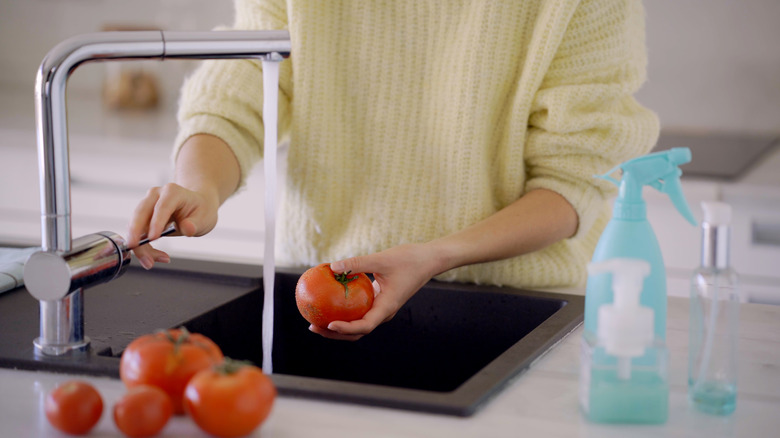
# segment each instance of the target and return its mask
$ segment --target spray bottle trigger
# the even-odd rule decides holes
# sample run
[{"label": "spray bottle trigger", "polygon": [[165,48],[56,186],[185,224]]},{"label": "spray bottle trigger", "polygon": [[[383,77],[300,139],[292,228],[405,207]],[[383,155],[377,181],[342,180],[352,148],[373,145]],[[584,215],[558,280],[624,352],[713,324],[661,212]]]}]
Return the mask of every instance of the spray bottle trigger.
[{"label": "spray bottle trigger", "polygon": [[600,175],[597,174],[592,176],[612,182],[614,184],[619,187],[621,182],[610,175],[614,174],[618,169],[622,169],[622,164],[614,167],[605,173]]},{"label": "spray bottle trigger", "polygon": [[611,177],[609,173],[601,175],[593,175],[594,177],[606,180],[611,182],[617,186],[619,186],[620,182],[621,181],[616,180],[615,178]]},{"label": "spray bottle trigger", "polygon": [[663,183],[659,189],[662,193],[666,193],[670,198],[678,211],[689,223],[695,226],[699,226],[683,194],[680,179],[682,172],[678,167],[675,171],[663,178]]}]

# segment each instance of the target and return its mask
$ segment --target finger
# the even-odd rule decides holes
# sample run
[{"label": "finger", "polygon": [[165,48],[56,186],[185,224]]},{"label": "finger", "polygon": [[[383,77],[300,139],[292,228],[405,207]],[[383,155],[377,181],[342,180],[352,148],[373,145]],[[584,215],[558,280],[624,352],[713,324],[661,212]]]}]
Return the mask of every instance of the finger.
[{"label": "finger", "polygon": [[170,256],[165,252],[158,250],[147,244],[134,249],[133,252],[141,265],[148,270],[152,268],[155,262],[166,263],[170,263]]},{"label": "finger", "polygon": [[152,249],[152,256],[155,262],[164,263],[170,263],[171,259],[169,255],[165,252],[154,248],[149,247]]},{"label": "finger", "polygon": [[149,224],[156,204],[159,198],[159,187],[154,187],[148,191],[146,197],[139,202],[134,211],[128,228],[127,239],[127,246],[130,247],[136,246],[142,238],[143,235],[147,233]]},{"label": "finger", "polygon": [[330,330],[313,325],[310,325],[309,330],[326,338],[337,340],[355,341],[362,338],[363,334],[355,335],[343,334]]},{"label": "finger", "polygon": [[361,319],[347,322],[345,321],[334,321],[329,324],[327,328],[331,331],[344,335],[363,335],[371,333],[378,325],[392,318],[396,311],[378,303],[376,300],[372,308]]},{"label": "finger", "polygon": [[185,236],[189,237],[193,237],[198,231],[197,226],[193,220],[189,218],[184,218],[177,221],[177,228],[180,233]]},{"label": "finger", "polygon": [[152,249],[149,245],[145,245],[134,249],[133,252],[141,266],[148,270],[152,268],[154,264],[154,254]]},{"label": "finger", "polygon": [[149,227],[148,237],[153,240],[159,238],[162,232],[173,219],[177,221],[177,225],[181,230],[180,222],[188,216],[180,214],[178,215],[182,217],[174,217],[177,213],[181,213],[186,203],[186,195],[181,192],[175,184],[166,184],[161,190],[160,197],[154,208]]},{"label": "finger", "polygon": [[354,273],[371,273],[381,271],[380,267],[372,263],[373,258],[369,256],[359,256],[337,261],[330,264],[331,270],[335,273],[351,272]]}]

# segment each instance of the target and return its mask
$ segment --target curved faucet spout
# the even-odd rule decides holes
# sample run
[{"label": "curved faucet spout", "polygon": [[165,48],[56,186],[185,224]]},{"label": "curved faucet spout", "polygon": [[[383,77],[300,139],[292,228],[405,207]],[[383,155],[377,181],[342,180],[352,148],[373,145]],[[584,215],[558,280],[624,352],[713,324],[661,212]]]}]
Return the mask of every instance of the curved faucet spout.
[{"label": "curved faucet spout", "polygon": [[[42,252],[47,256],[36,258],[44,261],[41,266],[55,265],[64,266],[75,258],[71,224],[69,155],[66,108],[66,87],[68,78],[78,66],[86,62],[138,59],[223,59],[256,58],[271,61],[280,61],[290,55],[291,47],[289,32],[282,30],[264,31],[218,31],[196,32],[160,31],[105,32],[80,35],[63,41],[52,49],[44,58],[38,71],[35,88],[36,131],[38,148],[41,215]],[[47,354],[63,354],[72,348],[83,349],[88,343],[83,336],[83,325],[81,318],[63,318],[63,313],[51,309],[83,306],[79,295],[83,289],[96,283],[119,275],[108,271],[126,265],[126,255],[117,250],[118,258],[115,263],[97,262],[91,268],[101,271],[105,266],[106,272],[86,279],[70,276],[57,283],[58,287],[50,287],[50,282],[25,278],[29,292],[41,301],[41,337],[34,342],[37,348]],[[31,269],[30,277],[40,275],[39,269]],[[62,263],[52,262],[52,258],[61,258]],[[63,300],[74,300],[70,304]]]},{"label": "curved faucet spout", "polygon": [[39,161],[42,221],[42,247],[44,251],[66,252],[71,250],[70,197],[70,185],[66,107],[66,86],[68,78],[78,66],[86,62],[138,59],[211,59],[260,58],[270,60],[279,60],[289,56],[292,47],[288,31],[227,31],[215,32],[139,31],[135,32],[104,32],[80,35],[68,39],[55,46],[45,57],[37,73],[35,92],[36,125]]}]

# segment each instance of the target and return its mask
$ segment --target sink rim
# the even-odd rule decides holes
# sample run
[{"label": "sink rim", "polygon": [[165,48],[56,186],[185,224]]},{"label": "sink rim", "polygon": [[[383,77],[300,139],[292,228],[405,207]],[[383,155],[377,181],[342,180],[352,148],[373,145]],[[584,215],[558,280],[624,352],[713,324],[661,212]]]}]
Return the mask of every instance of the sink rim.
[{"label": "sink rim", "polygon": [[[280,394],[382,407],[386,407],[466,417],[473,415],[547,353],[581,325],[584,317],[584,296],[571,294],[462,283],[441,282],[433,280],[424,287],[451,289],[455,288],[475,293],[495,293],[521,295],[560,301],[564,304],[556,312],[455,389],[446,392],[397,387],[367,383],[360,383],[284,374],[272,374],[271,378],[277,386]],[[293,269],[277,269],[277,273],[298,273],[303,272]],[[376,390],[366,392],[366,388]]]},{"label": "sink rim", "polygon": [[[563,304],[551,316],[452,391],[435,391],[285,374],[270,375],[281,395],[428,412],[466,417],[475,413],[554,346],[582,324],[584,311],[584,296],[561,293],[472,284],[431,281],[425,287],[479,293],[494,293],[525,296],[554,300]],[[104,376],[118,378],[119,357],[108,356],[104,347],[95,342],[87,353],[77,353],[64,357],[40,357],[35,354],[31,336],[28,346],[13,357],[0,353],[0,367]],[[225,277],[245,285],[248,291],[235,298],[237,299],[262,290],[262,266],[191,259],[177,259],[169,265],[158,267],[153,271],[161,275],[182,273],[190,276]],[[306,269],[278,268],[276,274],[299,275]],[[221,307],[224,303],[212,308],[209,312]]]}]

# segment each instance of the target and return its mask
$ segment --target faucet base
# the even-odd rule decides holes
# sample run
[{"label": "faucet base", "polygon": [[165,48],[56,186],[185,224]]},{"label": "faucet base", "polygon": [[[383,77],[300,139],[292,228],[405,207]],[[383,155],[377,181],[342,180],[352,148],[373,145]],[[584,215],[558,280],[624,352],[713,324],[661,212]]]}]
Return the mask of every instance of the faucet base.
[{"label": "faucet base", "polygon": [[53,344],[45,343],[44,339],[40,337],[33,340],[36,355],[40,353],[47,356],[62,356],[74,352],[85,352],[89,349],[90,339],[86,335],[82,341],[68,344]]},{"label": "faucet base", "polygon": [[60,300],[48,300],[39,302],[40,320],[40,336],[33,341],[36,348],[36,352],[51,356],[60,356],[73,351],[86,351],[90,342],[89,338],[84,335],[84,317],[83,290],[79,288]]}]

